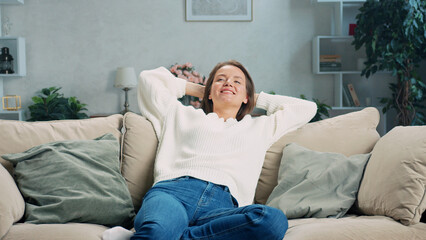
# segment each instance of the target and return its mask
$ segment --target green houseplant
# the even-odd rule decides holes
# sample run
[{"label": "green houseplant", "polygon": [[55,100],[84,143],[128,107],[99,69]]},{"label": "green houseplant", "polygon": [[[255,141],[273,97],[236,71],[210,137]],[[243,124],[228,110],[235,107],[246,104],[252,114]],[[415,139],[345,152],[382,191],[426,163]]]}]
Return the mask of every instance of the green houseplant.
[{"label": "green houseplant", "polygon": [[[314,98],[312,99],[317,105],[317,111],[316,115],[312,118],[310,122],[314,122],[318,121],[323,120],[323,116],[328,117],[329,117],[329,113],[328,111],[332,109],[331,106],[328,105],[320,101],[319,99]],[[303,99],[307,100],[304,94],[300,95],[300,98]]]},{"label": "green houseplant", "polygon": [[360,12],[357,16],[357,25],[355,32],[353,44],[358,51],[364,45],[367,57],[364,68],[361,74],[367,77],[379,71],[391,71],[397,78],[397,82],[389,85],[392,92],[392,97],[388,98],[382,98],[381,103],[385,104],[383,112],[393,109],[397,110],[397,117],[398,125],[425,125],[425,115],[421,112],[425,107],[421,104],[425,99],[426,86],[417,73],[418,66],[421,61],[426,58],[426,0],[367,0],[359,10]]},{"label": "green houseplant", "polygon": [[[329,110],[333,109],[332,108],[332,107],[322,102],[318,99],[313,98],[312,100],[317,104],[317,110],[316,114],[310,121],[310,122],[314,122],[318,121],[323,120],[323,117],[329,117]],[[308,100],[304,94],[301,94],[300,97],[301,99]],[[270,91],[269,94],[273,94],[273,95],[277,94],[273,91]]]},{"label": "green houseplant", "polygon": [[28,121],[47,121],[52,120],[75,119],[81,119],[88,118],[88,114],[80,112],[88,109],[85,108],[86,104],[82,103],[75,97],[66,98],[64,95],[58,92],[62,88],[58,87],[51,87],[49,88],[43,88],[39,94],[40,95],[32,97],[33,104],[29,106],[30,113],[31,117]]}]

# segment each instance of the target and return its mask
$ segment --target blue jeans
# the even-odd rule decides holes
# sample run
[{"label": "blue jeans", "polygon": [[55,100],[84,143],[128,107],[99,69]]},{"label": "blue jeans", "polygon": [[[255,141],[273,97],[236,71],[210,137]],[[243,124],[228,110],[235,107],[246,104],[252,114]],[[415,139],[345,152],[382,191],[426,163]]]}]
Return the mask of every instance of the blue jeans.
[{"label": "blue jeans", "polygon": [[287,219],[283,212],[277,209],[263,205],[251,205],[238,208],[238,204],[229,191],[228,187],[215,184],[190,177],[181,177],[171,180],[161,181],[148,191],[144,198],[142,206],[135,219],[134,225],[136,232],[130,240],[143,239],[167,240],[188,239],[236,240],[245,239],[282,240],[288,227]]}]

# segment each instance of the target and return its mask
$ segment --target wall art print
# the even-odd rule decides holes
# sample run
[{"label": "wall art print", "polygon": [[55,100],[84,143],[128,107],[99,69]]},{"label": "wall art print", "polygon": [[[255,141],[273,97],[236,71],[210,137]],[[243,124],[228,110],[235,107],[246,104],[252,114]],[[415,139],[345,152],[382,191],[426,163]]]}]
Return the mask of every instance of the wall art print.
[{"label": "wall art print", "polygon": [[186,0],[186,21],[252,21],[253,15],[252,0]]}]

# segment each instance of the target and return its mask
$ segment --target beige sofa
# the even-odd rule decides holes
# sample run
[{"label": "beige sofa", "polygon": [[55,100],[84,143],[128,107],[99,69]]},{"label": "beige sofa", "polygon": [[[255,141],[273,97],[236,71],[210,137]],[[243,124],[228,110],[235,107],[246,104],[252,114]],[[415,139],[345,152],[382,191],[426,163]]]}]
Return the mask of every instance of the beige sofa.
[{"label": "beige sofa", "polygon": [[[316,151],[341,153],[347,156],[362,153],[372,153],[359,189],[357,201],[347,215],[342,218],[306,218],[289,220],[289,227],[284,240],[321,239],[333,240],[378,239],[419,239],[426,239],[426,223],[419,222],[426,207],[425,191],[426,177],[426,127],[397,127],[380,139],[376,129],[379,120],[379,113],[374,107],[309,124],[284,136],[270,148],[266,155],[262,172],[258,185],[255,198],[255,203],[265,203],[269,195],[277,184],[277,176],[283,149],[288,143],[293,142]],[[140,207],[142,198],[152,184],[152,172],[157,144],[157,140],[151,125],[145,118],[133,113],[127,113],[124,117],[120,115],[82,120],[70,120],[46,122],[25,122],[0,120],[0,155],[21,152],[38,144],[67,139],[93,139],[105,133],[112,133],[121,140],[121,169],[128,186],[136,212]],[[107,227],[89,223],[47,224],[29,224],[24,221],[25,202],[10,173],[13,169],[12,165],[0,158],[0,236],[1,240],[17,240],[24,239],[39,240],[58,239],[99,240]]]}]

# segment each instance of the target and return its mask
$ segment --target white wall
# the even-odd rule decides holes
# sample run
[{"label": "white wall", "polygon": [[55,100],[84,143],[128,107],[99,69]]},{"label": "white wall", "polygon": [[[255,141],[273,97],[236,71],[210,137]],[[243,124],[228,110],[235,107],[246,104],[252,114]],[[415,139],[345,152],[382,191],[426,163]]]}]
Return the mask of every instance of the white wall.
[{"label": "white wall", "polygon": [[[310,0],[253,0],[254,18],[252,22],[185,22],[185,0],[26,0],[24,5],[2,7],[2,18],[9,17],[12,24],[11,35],[26,37],[27,77],[4,80],[4,93],[22,95],[24,108],[31,104],[31,99],[41,88],[60,85],[65,96],[75,96],[83,102],[88,104],[89,114],[104,113],[116,113],[123,109],[124,95],[123,91],[113,87],[116,68],[120,66],[134,66],[137,72],[163,65],[167,67],[175,63],[192,62],[198,71],[206,75],[217,62],[232,59],[239,60],[248,68],[255,82],[257,91],[274,91],[278,93],[293,96],[304,94],[309,98],[314,97],[332,105],[333,95],[333,76],[321,76],[312,74],[311,43],[314,35],[329,34],[331,8],[326,6],[312,5]],[[136,90],[131,90],[130,95],[130,108],[137,113]]]}]

